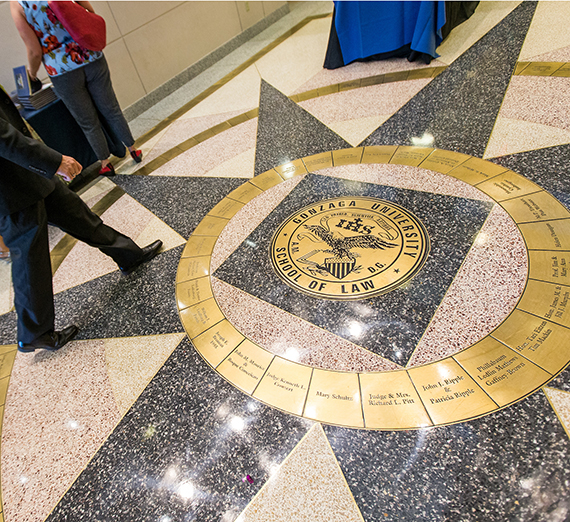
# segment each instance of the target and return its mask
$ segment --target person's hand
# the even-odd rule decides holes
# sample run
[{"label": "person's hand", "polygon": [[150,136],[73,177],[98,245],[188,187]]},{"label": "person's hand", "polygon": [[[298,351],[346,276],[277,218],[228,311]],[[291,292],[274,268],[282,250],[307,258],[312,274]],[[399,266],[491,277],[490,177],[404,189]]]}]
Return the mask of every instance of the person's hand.
[{"label": "person's hand", "polygon": [[30,85],[32,94],[33,94],[41,90],[42,90],[43,85],[41,81],[37,77],[33,79],[30,75]]},{"label": "person's hand", "polygon": [[62,161],[56,173],[62,176],[64,180],[69,182],[73,180],[82,170],[82,165],[73,158],[72,157],[63,155],[62,157]]}]

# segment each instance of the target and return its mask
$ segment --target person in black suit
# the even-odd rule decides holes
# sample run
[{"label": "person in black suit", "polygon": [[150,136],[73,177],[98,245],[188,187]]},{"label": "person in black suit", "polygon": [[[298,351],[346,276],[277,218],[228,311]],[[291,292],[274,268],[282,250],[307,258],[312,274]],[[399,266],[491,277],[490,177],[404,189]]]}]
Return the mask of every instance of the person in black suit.
[{"label": "person in black suit", "polygon": [[105,225],[99,217],[91,211],[81,198],[57,178],[56,173],[69,182],[82,171],[82,167],[75,159],[61,154],[32,138],[25,123],[7,94],[0,87],[0,233],[11,252],[14,301],[18,319],[18,351],[31,352],[37,349],[58,350],[78,333],[77,327],[72,325],[60,331],[54,331],[54,321],[55,317],[50,256],[48,238],[48,223],[58,227],[65,232],[107,254],[116,262],[123,273],[128,274],[157,255],[162,245],[160,239],[141,249],[128,237]]}]

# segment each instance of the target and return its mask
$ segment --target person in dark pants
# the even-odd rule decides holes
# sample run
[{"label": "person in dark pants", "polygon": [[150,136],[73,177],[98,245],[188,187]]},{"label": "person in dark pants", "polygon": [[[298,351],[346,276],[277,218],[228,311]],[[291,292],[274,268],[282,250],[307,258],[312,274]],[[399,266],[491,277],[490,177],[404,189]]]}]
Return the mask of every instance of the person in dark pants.
[{"label": "person in dark pants", "polygon": [[50,256],[48,238],[48,223],[56,226],[77,239],[101,250],[115,261],[123,273],[128,274],[157,255],[162,245],[160,239],[141,249],[128,237],[105,225],[99,217],[91,211],[81,198],[60,181],[55,174],[61,175],[66,181],[70,181],[81,172],[82,166],[71,157],[63,155],[31,138],[30,132],[7,94],[0,88],[0,233],[11,253],[15,306],[18,318],[18,351],[31,352],[37,349],[58,350],[78,333],[77,326],[69,326],[61,331],[54,331],[54,321],[55,317]]}]

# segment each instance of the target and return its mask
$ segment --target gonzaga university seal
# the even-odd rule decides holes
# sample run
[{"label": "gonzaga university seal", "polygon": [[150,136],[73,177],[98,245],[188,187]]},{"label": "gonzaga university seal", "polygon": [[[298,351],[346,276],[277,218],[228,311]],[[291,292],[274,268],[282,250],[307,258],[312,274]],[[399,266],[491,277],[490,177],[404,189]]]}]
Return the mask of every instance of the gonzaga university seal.
[{"label": "gonzaga university seal", "polygon": [[321,201],[302,208],[289,217],[276,231],[271,241],[270,254],[273,267],[279,276],[289,285],[300,291],[315,297],[338,300],[351,300],[368,298],[388,292],[403,285],[419,271],[427,259],[430,247],[429,237],[423,224],[409,210],[389,201],[366,197],[342,197]]}]

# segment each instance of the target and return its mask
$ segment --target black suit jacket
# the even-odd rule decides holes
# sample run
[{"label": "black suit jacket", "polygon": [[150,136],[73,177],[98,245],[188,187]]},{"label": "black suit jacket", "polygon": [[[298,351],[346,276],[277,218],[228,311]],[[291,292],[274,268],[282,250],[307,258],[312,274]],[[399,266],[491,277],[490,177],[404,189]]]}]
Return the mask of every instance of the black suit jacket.
[{"label": "black suit jacket", "polygon": [[0,87],[0,216],[5,216],[21,210],[44,198],[54,190],[55,184],[53,178],[62,160],[61,154],[32,138],[24,122],[7,94]]}]

